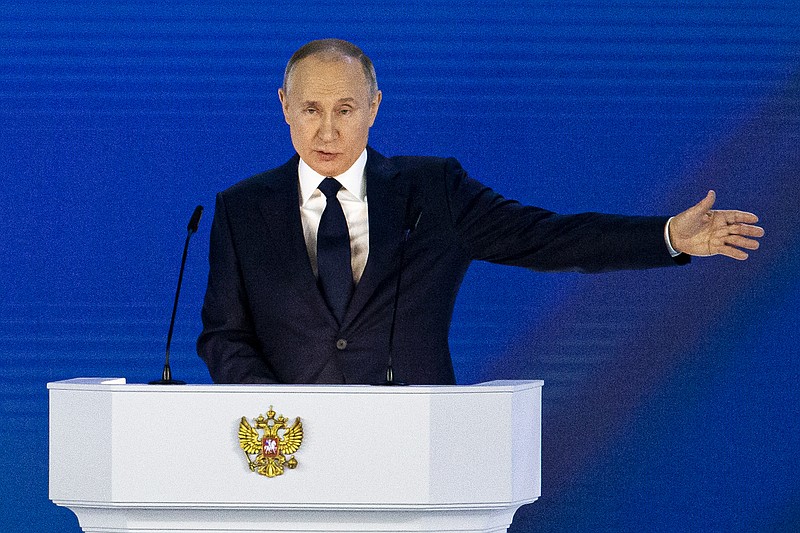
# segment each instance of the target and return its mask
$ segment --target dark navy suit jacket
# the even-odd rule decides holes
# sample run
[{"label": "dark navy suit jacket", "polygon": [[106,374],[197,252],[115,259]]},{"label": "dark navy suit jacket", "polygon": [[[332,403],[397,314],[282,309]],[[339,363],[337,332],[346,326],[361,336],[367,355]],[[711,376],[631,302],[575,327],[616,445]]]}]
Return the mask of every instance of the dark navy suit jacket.
[{"label": "dark navy suit jacket", "polygon": [[400,266],[399,251],[405,229],[413,227],[405,252],[394,342],[394,371],[397,379],[414,384],[453,384],[455,380],[448,345],[448,332],[457,292],[471,260],[481,260],[545,271],[573,271],[594,272],[675,265],[662,239],[666,217],[631,217],[590,213],[564,216],[508,200],[469,177],[456,160],[427,157],[386,157],[369,148],[366,175],[369,217],[370,256],[341,325],[333,318],[317,286],[306,250],[299,211],[297,155],[280,167],[245,180],[218,194],[211,234],[209,282],[202,312],[204,328],[196,345],[215,383],[378,383],[384,379],[395,286]]}]

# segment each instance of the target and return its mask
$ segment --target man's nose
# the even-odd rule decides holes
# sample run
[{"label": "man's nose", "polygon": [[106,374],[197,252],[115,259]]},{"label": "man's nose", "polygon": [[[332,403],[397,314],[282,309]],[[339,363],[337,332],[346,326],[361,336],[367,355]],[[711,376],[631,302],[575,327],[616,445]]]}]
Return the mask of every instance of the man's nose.
[{"label": "man's nose", "polygon": [[336,139],[338,132],[334,117],[330,115],[326,115],[321,122],[320,127],[318,131],[318,135],[321,140],[327,142],[331,141]]}]

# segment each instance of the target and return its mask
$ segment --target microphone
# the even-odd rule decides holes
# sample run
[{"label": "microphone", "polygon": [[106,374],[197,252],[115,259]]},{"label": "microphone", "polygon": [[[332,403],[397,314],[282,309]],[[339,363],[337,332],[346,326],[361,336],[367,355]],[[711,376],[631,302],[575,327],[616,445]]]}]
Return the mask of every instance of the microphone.
[{"label": "microphone", "polygon": [[407,244],[411,234],[417,227],[422,214],[421,210],[414,223],[408,225],[404,231],[400,245],[399,258],[399,268],[396,283],[389,336],[388,345],[388,359],[386,373],[386,378],[382,385],[387,386],[405,386],[407,383],[395,381],[393,367],[394,338],[396,326],[396,318],[398,307],[403,269],[405,255]]},{"label": "microphone", "polygon": [[188,248],[191,235],[197,231],[202,214],[204,209],[202,205],[197,205],[191,217],[187,226],[187,236],[185,241],[179,275],[167,340],[166,347],[165,363],[161,380],[152,381],[148,384],[155,385],[183,385],[187,383],[172,379],[170,364],[170,349],[179,297],[185,265],[187,257]]}]

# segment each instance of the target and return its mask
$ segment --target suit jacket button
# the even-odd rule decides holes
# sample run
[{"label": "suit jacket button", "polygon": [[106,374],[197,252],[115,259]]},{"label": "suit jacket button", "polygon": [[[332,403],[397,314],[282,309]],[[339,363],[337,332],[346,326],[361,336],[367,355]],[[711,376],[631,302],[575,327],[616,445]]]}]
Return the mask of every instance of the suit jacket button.
[{"label": "suit jacket button", "polygon": [[338,350],[342,350],[346,349],[348,344],[346,339],[338,339],[336,342],[336,347]]}]

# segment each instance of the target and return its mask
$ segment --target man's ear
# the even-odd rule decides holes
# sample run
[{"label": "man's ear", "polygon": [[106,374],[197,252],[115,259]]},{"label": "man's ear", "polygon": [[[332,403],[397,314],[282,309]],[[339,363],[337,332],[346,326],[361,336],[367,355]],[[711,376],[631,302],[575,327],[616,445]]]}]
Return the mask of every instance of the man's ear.
[{"label": "man's ear", "polygon": [[286,123],[289,124],[288,109],[288,103],[287,96],[283,88],[278,88],[278,95],[279,99]]},{"label": "man's ear", "polygon": [[378,90],[370,105],[370,112],[371,116],[370,127],[373,125],[377,115],[380,104],[382,100],[382,91]]}]

